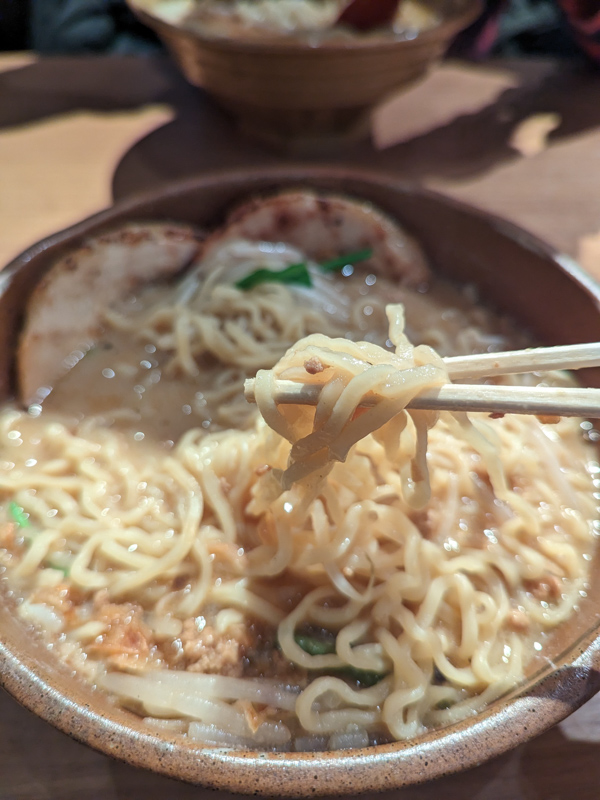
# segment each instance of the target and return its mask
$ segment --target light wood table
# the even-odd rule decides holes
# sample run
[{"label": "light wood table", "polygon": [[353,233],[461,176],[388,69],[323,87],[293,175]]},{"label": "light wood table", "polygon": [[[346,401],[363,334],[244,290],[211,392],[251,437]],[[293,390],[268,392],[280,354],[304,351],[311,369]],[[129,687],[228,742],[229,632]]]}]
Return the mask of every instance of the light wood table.
[{"label": "light wood table", "polygon": [[[240,139],[227,118],[200,92],[186,85],[166,59],[105,58],[37,60],[27,55],[0,56],[0,260],[1,264],[37,239],[110,204],[110,200],[209,169],[279,163],[285,159],[253,143]],[[577,255],[581,239],[600,233],[600,76],[572,74],[552,62],[507,62],[479,68],[448,64],[406,95],[394,98],[375,115],[374,136],[377,146],[361,143],[310,159],[380,168],[430,186],[508,217],[572,255]],[[8,696],[0,692],[0,800],[135,800],[209,798],[208,792],[136,770],[83,747],[24,711]],[[396,793],[403,800],[596,800],[600,797],[600,699],[591,701],[571,718],[539,738],[490,763],[462,775]],[[550,138],[548,149],[531,158],[524,158],[508,144],[518,122],[540,112],[559,113],[562,122]],[[600,277],[600,254],[592,237],[585,245],[586,266]]]}]

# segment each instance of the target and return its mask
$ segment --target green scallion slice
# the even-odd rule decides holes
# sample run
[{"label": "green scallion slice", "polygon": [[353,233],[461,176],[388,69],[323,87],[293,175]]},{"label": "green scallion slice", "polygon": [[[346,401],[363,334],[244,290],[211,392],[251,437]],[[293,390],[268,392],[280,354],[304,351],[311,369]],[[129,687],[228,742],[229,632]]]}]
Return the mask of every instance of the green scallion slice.
[{"label": "green scallion slice", "polygon": [[368,259],[373,255],[373,248],[366,248],[359,251],[337,257],[333,259],[324,262],[319,265],[323,271],[337,271],[342,269],[346,266],[355,264]]},{"label": "green scallion slice", "polygon": [[302,262],[303,263],[293,264],[282,270],[272,270],[265,268],[258,269],[240,280],[236,282],[235,286],[240,289],[246,291],[264,283],[272,283],[295,284],[308,287],[312,287],[312,281],[306,263]]},{"label": "green scallion slice", "polygon": [[[236,282],[235,286],[240,289],[246,291],[264,283],[274,282],[286,284],[293,284],[312,287],[312,281],[306,262],[293,264],[282,270],[273,270],[266,268],[261,268],[253,272]],[[325,272],[341,271],[345,266],[350,265],[369,259],[373,254],[372,247],[351,253],[321,263],[318,267]]]},{"label": "green scallion slice", "polygon": [[[304,634],[296,634],[294,638],[297,644],[307,653],[312,656],[326,655],[331,654],[336,652],[335,643],[328,639],[319,638]],[[370,687],[375,685],[383,679],[386,675],[375,671],[358,669],[351,666],[345,666],[330,671],[338,675],[357,681],[364,687]]]},{"label": "green scallion slice", "polygon": [[61,566],[52,562],[47,562],[46,565],[47,567],[60,572],[65,576],[63,577],[68,577],[70,572],[70,567]]},{"label": "green scallion slice", "polygon": [[299,647],[311,656],[315,656],[331,654],[336,652],[335,642],[303,634],[296,634],[294,638]]},{"label": "green scallion slice", "polygon": [[19,506],[16,502],[12,501],[8,504],[8,510],[10,515],[18,526],[24,528],[31,527],[31,523],[29,522],[28,515],[25,513],[23,508]]}]

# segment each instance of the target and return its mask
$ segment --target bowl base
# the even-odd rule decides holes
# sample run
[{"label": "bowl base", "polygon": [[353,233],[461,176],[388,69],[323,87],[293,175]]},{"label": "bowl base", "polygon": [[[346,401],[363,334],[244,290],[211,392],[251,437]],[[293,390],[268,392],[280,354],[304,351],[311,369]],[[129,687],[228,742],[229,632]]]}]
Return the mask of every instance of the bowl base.
[{"label": "bowl base", "polygon": [[371,120],[372,108],[368,106],[340,109],[273,109],[232,102],[222,98],[214,97],[218,105],[232,117],[241,134],[275,150],[290,155],[326,155],[334,152],[347,145],[369,139],[371,135]]}]

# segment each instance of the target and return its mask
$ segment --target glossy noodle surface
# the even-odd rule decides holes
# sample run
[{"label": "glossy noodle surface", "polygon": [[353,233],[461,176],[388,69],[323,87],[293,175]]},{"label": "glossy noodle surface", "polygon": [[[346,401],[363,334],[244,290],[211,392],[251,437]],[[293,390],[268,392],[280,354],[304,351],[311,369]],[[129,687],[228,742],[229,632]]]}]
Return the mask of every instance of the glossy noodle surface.
[{"label": "glossy noodle surface", "polygon": [[[476,712],[520,682],[529,663],[543,656],[549,632],[575,612],[585,589],[596,540],[594,478],[599,469],[587,422],[567,418],[550,425],[531,417],[406,413],[408,397],[447,380],[440,356],[527,346],[528,340],[512,323],[479,306],[474,292],[439,283],[407,289],[358,263],[326,272],[296,249],[277,244],[228,241],[211,258],[211,269],[192,273],[176,285],[150,286],[104,313],[103,332],[92,349],[55,387],[43,403],[24,411],[12,403],[0,413],[0,564],[4,585],[22,620],[40,630],[58,656],[78,673],[157,726],[218,746],[289,750],[339,749],[413,737]],[[272,381],[278,376],[326,385],[318,409],[278,408],[271,401]],[[306,262],[311,286],[270,281],[240,289],[239,280],[258,268],[278,269]],[[243,399],[243,380],[259,372],[257,387],[258,410]],[[362,414],[359,399],[373,390],[387,393],[383,403]],[[525,384],[570,382],[566,374],[519,376]]]}]

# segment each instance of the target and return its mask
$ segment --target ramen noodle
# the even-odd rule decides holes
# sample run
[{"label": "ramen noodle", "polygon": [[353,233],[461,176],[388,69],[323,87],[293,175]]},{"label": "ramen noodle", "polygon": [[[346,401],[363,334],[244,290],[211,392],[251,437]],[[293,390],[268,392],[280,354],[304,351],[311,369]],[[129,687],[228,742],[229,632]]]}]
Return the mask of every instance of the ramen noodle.
[{"label": "ramen noodle", "polygon": [[[176,284],[147,286],[106,311],[96,343],[57,384],[45,400],[24,410],[11,402],[0,413],[0,570],[20,619],[38,629],[64,664],[154,725],[209,745],[284,751],[350,748],[415,737],[477,712],[519,683],[529,662],[544,653],[548,634],[573,613],[587,585],[595,538],[594,475],[599,469],[584,421],[566,418],[549,425],[533,417],[470,415],[405,411],[409,398],[448,380],[441,356],[526,346],[529,340],[510,322],[479,306],[473,291],[433,281],[411,287],[371,269],[368,252],[341,258],[327,270],[292,245],[225,238],[212,244],[209,270],[198,268]],[[322,385],[318,407],[277,406],[273,401],[274,380],[281,378]],[[570,377],[554,373],[497,380],[564,385]],[[257,374],[257,409],[243,399],[243,381]],[[380,398],[373,408],[361,410],[361,400],[370,392]]]}]

